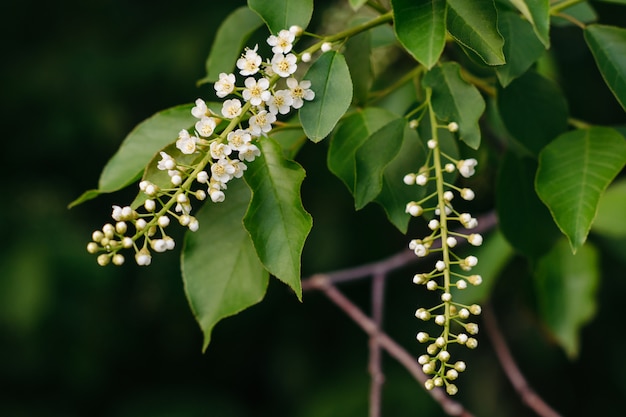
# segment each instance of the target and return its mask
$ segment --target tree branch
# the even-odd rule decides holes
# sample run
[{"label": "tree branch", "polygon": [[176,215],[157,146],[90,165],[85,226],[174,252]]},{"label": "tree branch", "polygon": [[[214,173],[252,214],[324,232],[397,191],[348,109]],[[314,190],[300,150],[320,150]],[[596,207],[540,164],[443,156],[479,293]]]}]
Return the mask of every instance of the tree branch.
[{"label": "tree branch", "polygon": [[[369,344],[370,354],[368,368],[371,376],[370,399],[370,417],[381,417],[382,389],[384,381],[384,374],[382,370],[382,362],[381,347],[378,340],[378,332],[370,337]],[[382,326],[384,305],[385,279],[385,274],[377,274],[373,277],[372,284],[372,317],[377,329],[381,330]]]}]

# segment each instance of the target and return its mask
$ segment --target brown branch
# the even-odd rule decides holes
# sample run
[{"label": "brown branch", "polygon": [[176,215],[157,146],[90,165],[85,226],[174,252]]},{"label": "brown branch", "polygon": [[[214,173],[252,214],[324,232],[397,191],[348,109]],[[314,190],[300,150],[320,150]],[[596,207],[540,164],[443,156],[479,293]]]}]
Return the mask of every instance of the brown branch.
[{"label": "brown branch", "polygon": [[[384,374],[382,370],[382,362],[381,347],[378,340],[378,332],[370,337],[369,344],[370,354],[368,368],[371,376],[370,397],[370,408],[369,417],[381,417],[382,392],[382,388],[384,381]],[[383,314],[384,306],[385,278],[385,274],[376,274],[372,281],[372,317],[377,329],[382,329]]]},{"label": "brown branch", "polygon": [[[309,289],[315,289],[320,290],[332,301],[340,308],[372,338],[376,338],[377,344],[383,348],[402,365],[403,365],[420,384],[423,387],[427,377],[422,371],[416,360],[403,348],[392,339],[379,329],[375,322],[366,315],[334,286],[325,275],[317,275],[309,278]],[[459,403],[451,399],[441,388],[436,388],[428,392],[449,416],[472,417],[474,416]]]},{"label": "brown branch", "polygon": [[486,304],[483,309],[483,320],[486,332],[491,341],[495,352],[507,377],[524,403],[538,415],[544,417],[561,417],[561,415],[549,406],[530,386],[518,367],[498,326],[493,310],[489,304]]}]

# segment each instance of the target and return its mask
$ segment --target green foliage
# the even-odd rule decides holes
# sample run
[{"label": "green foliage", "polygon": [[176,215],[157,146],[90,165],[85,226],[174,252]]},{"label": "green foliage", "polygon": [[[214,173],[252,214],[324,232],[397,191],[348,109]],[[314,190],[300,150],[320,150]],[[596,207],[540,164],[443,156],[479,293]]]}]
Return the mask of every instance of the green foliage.
[{"label": "green foliage", "polygon": [[249,8],[255,11],[265,22],[272,33],[277,33],[283,29],[288,29],[293,25],[297,25],[303,28],[307,28],[313,12],[313,0],[248,0],[248,4]]},{"label": "green foliage", "polygon": [[550,4],[549,0],[511,0],[511,2],[521,13],[524,18],[529,22],[530,22],[539,40],[543,43],[547,49],[550,45],[549,31],[550,17]]}]

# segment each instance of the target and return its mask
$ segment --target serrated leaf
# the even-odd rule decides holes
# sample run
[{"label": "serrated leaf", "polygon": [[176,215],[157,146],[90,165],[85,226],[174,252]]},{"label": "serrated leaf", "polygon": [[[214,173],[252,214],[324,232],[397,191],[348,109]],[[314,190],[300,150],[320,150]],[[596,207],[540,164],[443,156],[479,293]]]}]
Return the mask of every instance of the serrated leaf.
[{"label": "serrated leaf", "polygon": [[544,148],[539,155],[539,166],[535,181],[535,187],[538,195],[550,210],[555,221],[561,230],[568,238],[573,252],[579,249],[585,241],[596,213],[600,197],[606,188],[626,164],[626,139],[613,129],[601,127],[593,127],[588,129],[569,132],[560,136]]},{"label": "serrated leaf", "polygon": [[626,29],[617,27],[593,24],[586,27],[584,31],[584,37],[594,57],[596,63],[606,83],[623,108],[626,110]]},{"label": "serrated leaf", "polygon": [[585,324],[596,314],[596,295],[599,279],[599,262],[597,250],[590,244],[585,245],[574,256],[569,249],[566,240],[562,239],[549,254],[538,261],[535,277],[535,283],[539,308],[542,318],[568,356],[573,359],[578,355],[579,347],[579,335],[581,327]]},{"label": "serrated leaf", "polygon": [[512,152],[507,152],[502,160],[496,183],[496,203],[500,228],[504,236],[516,249],[532,259],[536,259],[548,252],[553,246],[561,235],[552,218],[549,211],[536,194],[534,187],[534,180],[537,168],[537,162],[530,158],[520,158]]},{"label": "serrated leaf", "polygon": [[327,137],[349,107],[352,100],[352,83],[349,70],[344,56],[336,51],[332,51],[323,54],[309,69],[303,79],[311,81],[311,88],[315,93],[315,98],[299,110],[299,115],[302,126],[307,136],[314,142],[318,142]]},{"label": "serrated leaf", "polygon": [[415,167],[422,166],[426,160],[426,153],[423,144],[415,130],[406,125],[403,134],[404,136],[402,146],[394,159],[388,164],[383,173],[383,185],[380,193],[375,200],[385,211],[389,221],[403,233],[406,234],[408,227],[410,217],[405,211],[407,202],[411,200],[416,201],[420,200],[426,193],[425,187],[408,186],[403,182],[403,178],[407,173],[415,171]]},{"label": "serrated leaf", "polygon": [[268,271],[293,289],[300,301],[302,294],[300,271],[300,259],[305,240],[312,226],[311,216],[303,208],[300,196],[300,187],[305,175],[304,169],[297,163],[284,158],[281,147],[271,137],[260,138],[261,156],[250,163],[244,177],[254,194],[244,218],[244,226],[249,232],[260,260]]},{"label": "serrated leaf", "polygon": [[478,55],[487,65],[500,65],[505,64],[505,59],[503,51],[504,40],[498,31],[497,24],[497,13],[493,0],[477,0],[470,2],[466,0],[447,0],[448,9],[447,18],[447,26],[448,30],[455,40]]},{"label": "serrated leaf", "polygon": [[294,25],[300,26],[304,29],[308,26],[313,12],[313,0],[248,0],[248,7],[256,12],[266,23],[272,33],[277,34],[280,30],[287,29]]},{"label": "serrated leaf", "polygon": [[513,5],[517,8],[532,26],[537,36],[544,45],[546,49],[550,46],[549,30],[550,20],[550,4],[549,0],[510,0]]},{"label": "serrated leaf", "polygon": [[481,135],[478,121],[485,110],[485,102],[476,88],[461,78],[459,64],[452,62],[448,62],[434,68],[425,75],[422,81],[423,86],[432,89],[432,95],[431,99],[433,108],[438,118],[443,121],[448,122],[455,121],[459,126],[459,138],[473,149],[478,149],[481,139]]},{"label": "serrated leaf", "polygon": [[229,185],[226,201],[217,204],[207,203],[197,212],[196,216],[201,226],[198,231],[186,233],[184,246],[181,256],[181,266],[186,296],[192,311],[204,335],[203,350],[210,344],[212,328],[222,319],[235,314],[261,301],[266,291],[269,275],[257,257],[251,238],[243,226],[242,219],[250,200],[250,191],[242,181],[234,181]]},{"label": "serrated leaf", "polygon": [[446,2],[442,0],[392,0],[392,5],[394,16],[394,30],[398,39],[405,49],[420,63],[430,69],[437,63],[445,45],[446,27]]},{"label": "serrated leaf", "polygon": [[354,99],[358,102],[365,104],[369,94],[373,76],[372,67],[370,59],[371,51],[371,36],[369,31],[367,31],[352,37],[346,42],[344,54],[350,73],[353,86]]},{"label": "serrated leaf", "polygon": [[372,134],[359,148],[355,155],[356,167],[355,189],[354,193],[356,210],[360,209],[370,202],[381,192],[383,185],[383,173],[388,164],[395,158],[402,145],[406,123],[406,119],[400,118],[387,124]]},{"label": "serrated leaf", "polygon": [[626,179],[616,181],[612,184],[608,188],[599,201],[597,215],[592,225],[592,231],[603,236],[613,238],[626,238]]},{"label": "serrated leaf", "polygon": [[557,85],[552,81],[533,71],[528,71],[527,73],[515,80],[504,89],[499,89],[497,100],[498,108],[503,121],[509,133],[528,150],[537,155],[545,145],[567,129],[567,121],[569,114],[566,100]]},{"label": "serrated leaf", "polygon": [[87,191],[68,206],[75,206],[104,193],[109,193],[122,189],[138,179],[146,166],[157,152],[169,144],[175,141],[180,130],[192,126],[195,120],[190,112],[193,104],[187,104],[161,111],[137,125],[126,137],[118,150],[104,167],[99,180],[98,189]]},{"label": "serrated leaf", "polygon": [[206,62],[206,76],[197,83],[200,84],[218,81],[220,73],[231,73],[235,67],[236,61],[239,58],[246,43],[255,30],[262,26],[263,22],[257,13],[246,7],[240,7],[227,16],[220,26],[217,31]]},{"label": "serrated leaf", "polygon": [[498,13],[498,27],[505,41],[503,50],[507,64],[494,68],[501,85],[506,87],[510,82],[527,71],[530,66],[539,59],[544,52],[544,47],[537,37],[528,21],[515,13],[508,11]]},{"label": "serrated leaf", "polygon": [[354,193],[356,165],[355,157],[357,150],[367,139],[370,135],[392,120],[396,118],[393,114],[385,110],[378,108],[370,107],[352,114],[344,119],[334,133],[330,141],[327,163],[330,171],[335,175],[342,180],[351,193]]}]

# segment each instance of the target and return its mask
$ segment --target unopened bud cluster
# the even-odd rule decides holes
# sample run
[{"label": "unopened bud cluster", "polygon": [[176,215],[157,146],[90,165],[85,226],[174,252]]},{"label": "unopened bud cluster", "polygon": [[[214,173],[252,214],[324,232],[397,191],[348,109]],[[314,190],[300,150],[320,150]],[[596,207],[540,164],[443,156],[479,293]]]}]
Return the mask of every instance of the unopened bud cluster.
[{"label": "unopened bud cluster", "polygon": [[[474,199],[475,195],[471,189],[458,187],[445,181],[442,174],[457,172],[463,177],[468,178],[474,174],[477,163],[475,159],[456,160],[440,150],[437,139],[430,139],[427,144],[429,151],[426,164],[415,173],[409,173],[403,178],[406,185],[426,186],[431,181],[435,182],[436,191],[419,201],[411,201],[406,206],[406,212],[415,217],[431,212],[435,215],[428,221],[428,228],[432,231],[427,236],[409,241],[409,248],[420,258],[432,255],[436,256],[432,269],[427,272],[414,274],[413,282],[418,285],[424,285],[429,291],[440,291],[440,302],[433,307],[417,309],[415,316],[422,321],[434,321],[436,330],[430,333],[423,331],[417,333],[417,340],[426,345],[426,354],[421,355],[418,359],[424,373],[430,377],[424,385],[428,390],[438,387],[444,388],[449,395],[457,394],[458,389],[454,382],[466,367],[464,361],[453,361],[450,352],[450,347],[456,344],[472,349],[477,347],[478,326],[471,318],[481,313],[481,308],[478,304],[466,305],[455,302],[450,289],[455,287],[459,290],[466,289],[468,285],[479,285],[482,281],[481,276],[471,272],[478,262],[477,257],[471,255],[463,257],[456,254],[454,249],[460,243],[466,242],[474,246],[480,246],[483,240],[481,234],[471,232],[477,225],[477,220],[468,213],[456,211],[452,202],[456,196],[467,201]],[[446,127],[451,131],[455,131],[459,128],[455,122]]]},{"label": "unopened bud cluster", "polygon": [[[145,198],[142,207],[113,206],[112,221],[92,234],[92,241],[86,246],[89,253],[98,254],[97,260],[100,265],[122,265],[125,259],[121,249],[133,249],[137,265],[150,265],[152,252],[164,252],[175,247],[174,239],[165,231],[171,221],[175,221],[192,231],[198,230],[199,222],[192,214],[192,202],[208,199],[215,203],[224,202],[227,184],[230,180],[242,177],[247,168],[246,162],[251,162],[262,153],[255,143],[259,137],[268,135],[278,117],[303,106],[304,102],[315,98],[310,81],[298,81],[293,75],[297,69],[298,56],[291,52],[294,42],[304,32],[300,27],[294,26],[269,37],[267,41],[274,55],[265,62],[257,52],[258,46],[246,49],[236,63],[240,75],[244,77],[243,86],[236,86],[236,75],[221,73],[214,85],[216,95],[224,100],[219,113],[212,111],[204,100],[198,98],[190,112],[196,120],[193,132],[182,128],[175,143],[176,149],[169,154],[162,151],[157,166],[158,170],[167,172],[170,181],[164,185],[145,179],[138,185]],[[282,79],[285,88],[278,88]]]}]

